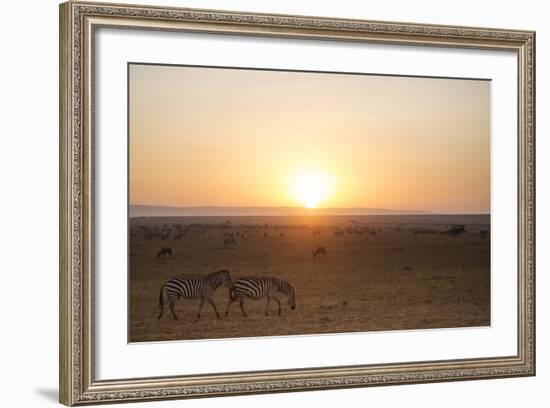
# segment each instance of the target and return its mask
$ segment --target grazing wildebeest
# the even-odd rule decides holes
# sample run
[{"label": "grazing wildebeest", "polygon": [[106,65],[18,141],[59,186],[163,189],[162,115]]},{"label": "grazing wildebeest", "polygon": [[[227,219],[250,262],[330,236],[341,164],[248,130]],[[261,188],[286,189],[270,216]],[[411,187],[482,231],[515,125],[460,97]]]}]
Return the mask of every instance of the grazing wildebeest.
[{"label": "grazing wildebeest", "polygon": [[465,233],[465,229],[464,225],[456,225],[454,226],[453,226],[449,229],[445,231],[442,231],[441,234],[448,235],[453,237],[457,237],[462,234]]},{"label": "grazing wildebeest", "polygon": [[326,255],[327,251],[324,247],[320,246],[318,246],[312,251],[313,259],[314,259],[319,255],[327,256]]},{"label": "grazing wildebeest", "polygon": [[281,303],[276,296],[277,292],[286,295],[288,304],[291,310],[296,309],[295,290],[288,282],[274,277],[265,276],[263,277],[248,277],[239,279],[234,281],[230,289],[230,298],[226,309],[225,316],[227,317],[232,303],[238,300],[243,315],[247,317],[244,307],[244,301],[246,298],[256,300],[267,297],[267,301],[264,315],[269,316],[269,304],[272,299],[276,301],[278,305],[278,315],[281,316]]},{"label": "grazing wildebeest", "polygon": [[178,319],[174,309],[175,302],[181,298],[188,299],[200,298],[200,303],[197,315],[198,320],[201,316],[201,310],[206,300],[213,308],[217,318],[220,317],[214,302],[211,297],[214,291],[221,286],[231,287],[232,283],[229,270],[220,270],[205,276],[193,276],[173,278],[164,283],[160,290],[159,303],[160,312],[158,319],[163,316],[164,304],[168,303],[171,312],[174,319]]},{"label": "grazing wildebeest", "polygon": [[172,257],[172,249],[169,247],[162,247],[160,251],[158,252],[157,253],[157,259],[158,259],[162,256],[167,256],[169,255],[171,259]]},{"label": "grazing wildebeest", "polygon": [[411,229],[411,230],[415,235],[420,234],[432,234],[437,233],[437,230],[433,229],[425,228],[415,228],[417,227]]},{"label": "grazing wildebeest", "polygon": [[233,238],[225,238],[223,242],[223,247],[226,248],[232,248],[236,246],[237,244],[236,240]]}]

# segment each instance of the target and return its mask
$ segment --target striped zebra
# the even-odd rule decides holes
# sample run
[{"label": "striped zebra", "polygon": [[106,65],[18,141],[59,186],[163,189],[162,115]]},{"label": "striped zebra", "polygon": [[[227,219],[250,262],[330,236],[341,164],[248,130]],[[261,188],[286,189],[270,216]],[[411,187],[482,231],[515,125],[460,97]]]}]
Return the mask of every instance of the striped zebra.
[{"label": "striped zebra", "polygon": [[272,299],[276,301],[278,305],[278,315],[281,316],[281,303],[276,296],[277,292],[287,296],[287,301],[291,309],[294,310],[296,306],[295,297],[295,289],[286,281],[273,277],[246,277],[234,281],[230,289],[230,297],[225,314],[227,318],[231,304],[239,299],[239,307],[246,318],[247,314],[244,308],[244,300],[247,298],[257,300],[266,297],[267,299],[265,311],[265,315],[269,316],[269,306]]},{"label": "striped zebra", "polygon": [[200,304],[197,317],[199,320],[201,316],[201,311],[205,301],[211,305],[215,312],[217,318],[220,317],[216,307],[211,297],[214,291],[221,286],[231,287],[232,281],[228,270],[221,270],[205,276],[194,276],[173,278],[164,283],[160,290],[159,303],[160,312],[158,319],[163,316],[164,306],[167,303],[174,319],[178,319],[174,309],[174,304],[180,298],[189,299],[200,298]]}]

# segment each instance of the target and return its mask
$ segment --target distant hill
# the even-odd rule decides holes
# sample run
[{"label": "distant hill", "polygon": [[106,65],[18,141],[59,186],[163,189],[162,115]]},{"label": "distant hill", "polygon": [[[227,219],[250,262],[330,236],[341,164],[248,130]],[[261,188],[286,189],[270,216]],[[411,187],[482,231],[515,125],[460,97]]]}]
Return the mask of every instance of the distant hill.
[{"label": "distant hill", "polygon": [[144,205],[130,205],[130,217],[156,217],[177,216],[181,217],[186,216],[290,216],[294,215],[298,216],[313,215],[379,215],[412,214],[431,214],[427,211],[405,210],[395,210],[376,208],[319,208],[311,209],[299,207],[234,207],[212,206],[186,207],[152,206]]}]

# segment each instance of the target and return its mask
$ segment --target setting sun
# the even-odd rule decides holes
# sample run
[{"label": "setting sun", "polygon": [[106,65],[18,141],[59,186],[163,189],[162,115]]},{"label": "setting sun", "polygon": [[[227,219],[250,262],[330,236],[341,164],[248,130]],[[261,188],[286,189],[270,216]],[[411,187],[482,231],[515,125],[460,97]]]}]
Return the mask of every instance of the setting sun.
[{"label": "setting sun", "polygon": [[290,189],[290,193],[293,199],[302,204],[306,208],[316,208],[322,201],[327,199],[331,192],[331,180],[329,176],[320,171],[305,171],[294,174],[291,178]]}]

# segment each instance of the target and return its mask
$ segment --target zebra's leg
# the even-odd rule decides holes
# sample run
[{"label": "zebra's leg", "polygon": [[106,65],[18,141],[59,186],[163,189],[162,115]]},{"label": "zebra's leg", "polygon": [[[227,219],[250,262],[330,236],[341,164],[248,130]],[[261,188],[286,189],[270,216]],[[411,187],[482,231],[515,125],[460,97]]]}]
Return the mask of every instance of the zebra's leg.
[{"label": "zebra's leg", "polygon": [[171,312],[174,319],[177,320],[178,318],[175,312],[174,307],[175,302],[173,301],[169,303],[169,307]]},{"label": "zebra's leg", "polygon": [[229,312],[230,307],[233,303],[235,300],[230,298],[227,305],[225,313],[225,317],[227,317]]},{"label": "zebra's leg", "polygon": [[206,299],[210,305],[211,305],[215,312],[217,319],[221,318],[220,317],[219,313],[218,312],[215,304],[211,298],[206,298]]},{"label": "zebra's leg", "polygon": [[245,310],[244,309],[244,300],[245,299],[241,298],[239,304],[241,310],[245,318],[246,316],[247,318],[247,314]]},{"label": "zebra's leg", "polygon": [[201,311],[203,307],[205,299],[204,297],[201,297],[199,308],[197,315],[197,319],[198,321],[201,317]]},{"label": "zebra's leg", "polygon": [[160,312],[157,319],[161,319],[163,315],[164,307],[163,303],[161,303],[159,304]]},{"label": "zebra's leg", "polygon": [[265,311],[265,315],[268,316],[269,316],[269,305],[271,300],[271,296],[267,296],[266,306]]},{"label": "zebra's leg", "polygon": [[160,291],[159,296],[159,306],[160,312],[157,319],[161,319],[162,315],[163,317],[164,307],[164,297],[163,299],[164,286],[163,286]]},{"label": "zebra's leg", "polygon": [[281,316],[281,304],[280,300],[276,297],[273,297],[276,302],[277,302],[278,306],[278,315]]}]

